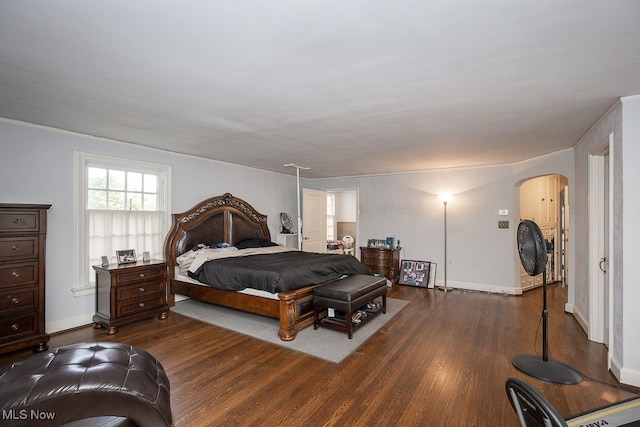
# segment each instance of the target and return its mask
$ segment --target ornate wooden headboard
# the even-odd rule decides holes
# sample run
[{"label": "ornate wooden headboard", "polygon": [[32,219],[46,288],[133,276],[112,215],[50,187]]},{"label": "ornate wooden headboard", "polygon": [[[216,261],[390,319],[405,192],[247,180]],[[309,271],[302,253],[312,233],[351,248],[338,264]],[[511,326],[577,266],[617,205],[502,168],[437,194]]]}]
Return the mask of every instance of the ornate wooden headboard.
[{"label": "ornate wooden headboard", "polygon": [[267,216],[260,213],[244,200],[234,197],[229,192],[225,194],[204,200],[185,212],[171,215],[173,219],[172,226],[165,240],[164,251],[166,260],[172,265],[176,265],[176,258],[181,254],[191,249],[198,244],[216,245],[223,242],[234,245],[244,240],[252,238],[258,238],[271,239],[267,223]]}]

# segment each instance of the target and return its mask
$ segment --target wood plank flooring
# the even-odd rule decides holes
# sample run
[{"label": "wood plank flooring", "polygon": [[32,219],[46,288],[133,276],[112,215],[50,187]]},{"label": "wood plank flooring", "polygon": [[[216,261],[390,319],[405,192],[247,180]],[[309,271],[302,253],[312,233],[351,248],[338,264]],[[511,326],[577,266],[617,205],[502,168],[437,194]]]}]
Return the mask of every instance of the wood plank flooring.
[{"label": "wood plank flooring", "polygon": [[[110,336],[89,326],[53,335],[51,347],[86,341],[114,341],[125,342],[148,350],[161,361],[170,378],[172,406],[175,426],[460,426],[517,426],[517,420],[504,391],[505,380],[511,376],[522,378],[543,392],[564,417],[635,396],[636,388],[619,388],[606,367],[606,347],[589,341],[572,315],[563,312],[567,289],[556,284],[549,286],[549,355],[573,366],[586,376],[580,385],[559,385],[542,382],[517,371],[511,364],[512,355],[542,353],[539,324],[542,307],[542,291],[537,289],[516,297],[482,293],[457,291],[446,293],[436,290],[398,286],[391,288],[388,296],[411,301],[401,312],[355,352],[337,365],[172,313],[167,320],[152,319],[121,327],[117,334]],[[30,350],[0,356],[0,366],[28,357]],[[337,332],[335,346],[348,337]]]}]

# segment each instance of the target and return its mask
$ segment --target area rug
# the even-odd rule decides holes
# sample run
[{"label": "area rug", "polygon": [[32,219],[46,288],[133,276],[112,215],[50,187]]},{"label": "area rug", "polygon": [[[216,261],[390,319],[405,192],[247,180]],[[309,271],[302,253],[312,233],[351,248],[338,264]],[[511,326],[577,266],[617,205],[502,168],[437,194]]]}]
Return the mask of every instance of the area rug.
[{"label": "area rug", "polygon": [[295,340],[286,342],[278,338],[279,323],[277,319],[270,318],[189,299],[177,302],[172,309],[173,312],[265,341],[335,363],[339,363],[368,339],[407,305],[409,301],[387,298],[387,312],[379,314],[362,325],[355,330],[352,339],[348,339],[347,334],[324,328],[315,329],[310,326],[297,333]]}]

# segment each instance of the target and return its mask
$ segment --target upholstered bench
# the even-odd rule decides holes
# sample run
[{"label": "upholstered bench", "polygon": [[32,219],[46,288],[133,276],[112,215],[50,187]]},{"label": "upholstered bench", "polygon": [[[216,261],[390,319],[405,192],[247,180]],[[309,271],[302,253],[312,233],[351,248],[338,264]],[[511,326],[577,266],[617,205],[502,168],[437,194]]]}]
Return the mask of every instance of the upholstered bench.
[{"label": "upholstered bench", "polygon": [[[353,326],[352,313],[378,297],[382,297],[381,311],[386,314],[386,294],[387,290],[386,279],[382,277],[366,275],[354,275],[314,288],[313,297],[314,329],[323,326],[332,329],[346,332],[351,340],[353,333]],[[328,318],[320,319],[320,312],[323,307],[345,312],[344,322],[331,322]]]},{"label": "upholstered bench", "polygon": [[77,344],[56,348],[35,355],[0,370],[0,409],[4,422],[10,422],[10,426],[32,426],[44,421],[46,426],[57,426],[83,419],[108,416],[125,417],[139,426],[172,426],[172,416],[170,402],[169,380],[160,362],[144,350],[120,343],[97,342]]}]

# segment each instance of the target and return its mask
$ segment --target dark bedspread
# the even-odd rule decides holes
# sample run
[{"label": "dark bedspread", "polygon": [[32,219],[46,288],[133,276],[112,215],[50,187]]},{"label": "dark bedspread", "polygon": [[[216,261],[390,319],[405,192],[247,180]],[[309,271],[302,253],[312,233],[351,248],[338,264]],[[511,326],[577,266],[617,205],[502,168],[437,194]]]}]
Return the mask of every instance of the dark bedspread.
[{"label": "dark bedspread", "polygon": [[373,275],[372,270],[351,255],[335,254],[324,254],[299,251],[251,255],[212,260],[205,262],[196,272],[189,272],[189,276],[201,282],[220,289],[239,291],[248,288],[252,288],[275,293],[321,283],[337,279],[345,275],[362,274]]}]

